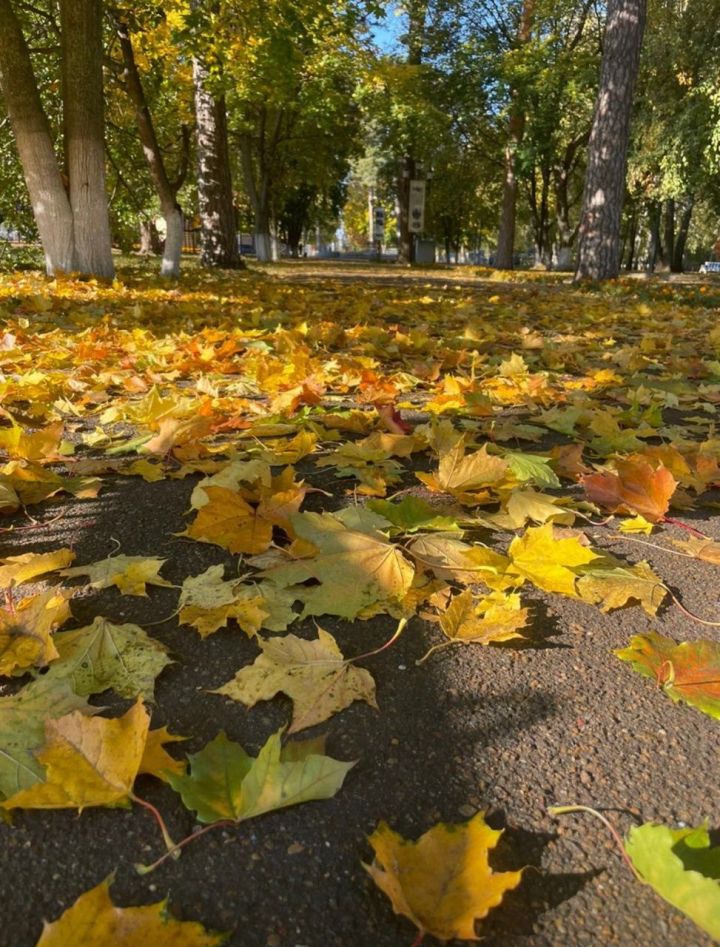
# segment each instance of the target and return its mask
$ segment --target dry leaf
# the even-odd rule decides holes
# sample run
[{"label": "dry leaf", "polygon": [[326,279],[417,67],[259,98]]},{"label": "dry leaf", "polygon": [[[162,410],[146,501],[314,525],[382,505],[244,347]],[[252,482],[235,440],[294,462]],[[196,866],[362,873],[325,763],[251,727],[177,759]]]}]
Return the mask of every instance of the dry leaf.
[{"label": "dry leaf", "polygon": [[259,641],[262,653],[251,666],[243,667],[233,679],[214,692],[228,696],[250,707],[262,700],[269,700],[282,691],[293,700],[293,717],[288,733],[317,725],[348,706],[355,700],[364,700],[377,710],[374,680],[368,671],[354,667],[344,660],[333,636],[318,627],[318,640],[308,641],[293,635]]},{"label": "dry leaf", "polygon": [[395,913],[405,915],[423,933],[428,933],[444,942],[453,939],[476,940],[475,922],[486,917],[492,908],[500,904],[505,893],[520,884],[522,871],[495,873],[489,867],[488,854],[497,844],[502,832],[493,830],[484,821],[483,813],[479,813],[467,822],[459,824],[439,823],[414,842],[406,840],[382,821],[369,840],[376,856],[373,864],[364,866],[380,889],[390,898]]}]

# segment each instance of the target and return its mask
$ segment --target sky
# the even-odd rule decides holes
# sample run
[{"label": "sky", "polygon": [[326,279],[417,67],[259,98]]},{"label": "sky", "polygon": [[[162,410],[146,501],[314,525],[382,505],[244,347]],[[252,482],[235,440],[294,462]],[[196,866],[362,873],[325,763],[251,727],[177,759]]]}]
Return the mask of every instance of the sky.
[{"label": "sky", "polygon": [[371,28],[371,34],[375,42],[383,53],[391,53],[398,51],[398,39],[405,29],[405,19],[404,12],[400,6],[391,2],[387,7],[387,11],[385,17]]}]

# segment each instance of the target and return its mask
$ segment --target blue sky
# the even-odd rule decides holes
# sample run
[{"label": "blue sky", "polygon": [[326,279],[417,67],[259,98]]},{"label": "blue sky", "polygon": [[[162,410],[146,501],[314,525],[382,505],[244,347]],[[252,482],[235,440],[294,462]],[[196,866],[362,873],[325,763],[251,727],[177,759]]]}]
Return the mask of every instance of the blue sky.
[{"label": "blue sky", "polygon": [[404,13],[400,7],[394,3],[388,3],[385,18],[371,28],[371,35],[382,52],[387,53],[398,52],[398,38],[403,32],[405,28],[405,18]]}]

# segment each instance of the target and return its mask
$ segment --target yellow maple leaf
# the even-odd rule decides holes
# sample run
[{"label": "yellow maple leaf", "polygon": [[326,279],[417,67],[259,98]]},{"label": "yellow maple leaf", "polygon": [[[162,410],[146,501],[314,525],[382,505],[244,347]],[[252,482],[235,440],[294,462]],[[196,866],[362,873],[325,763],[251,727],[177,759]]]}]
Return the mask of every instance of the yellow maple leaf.
[{"label": "yellow maple leaf", "polygon": [[89,806],[126,806],[143,757],[149,728],[149,714],[139,699],[122,718],[89,717],[77,711],[54,720],[47,720],[45,727],[46,743],[34,754],[45,769],[45,780],[15,794],[0,804],[4,809],[25,808],[53,809],[58,808],[76,808],[81,810]]},{"label": "yellow maple leaf", "polygon": [[169,588],[173,584],[159,576],[159,570],[166,561],[165,559],[138,556],[117,555],[83,566],[78,566],[64,570],[60,574],[66,577],[88,576],[90,587],[101,590],[115,584],[122,594],[143,596],[147,595],[146,584]]},{"label": "yellow maple leaf", "polygon": [[165,745],[169,743],[186,741],[186,737],[169,733],[167,726],[156,729],[148,732],[146,741],[138,771],[138,775],[144,774],[151,775],[166,782],[169,774],[182,775],[186,769],[186,761],[177,760],[170,756],[165,749]]},{"label": "yellow maple leaf", "polygon": [[491,829],[485,822],[483,813],[478,813],[467,822],[453,825],[439,822],[416,841],[406,840],[382,821],[369,839],[376,859],[371,865],[363,864],[375,883],[391,900],[395,913],[405,915],[423,934],[428,933],[444,942],[453,939],[476,940],[476,921],[485,918],[492,908],[500,904],[505,893],[520,884],[522,871],[494,873],[489,866],[488,852],[495,847],[502,833]]},{"label": "yellow maple leaf", "polygon": [[118,947],[206,947],[218,947],[226,939],[226,935],[209,933],[199,922],[179,921],[169,916],[166,900],[149,905],[120,908],[113,903],[109,895],[110,877],[83,894],[55,922],[45,922],[41,936],[35,947],[107,947],[112,944]]},{"label": "yellow maple leaf", "polygon": [[333,636],[318,627],[318,640],[307,641],[292,634],[259,642],[262,652],[251,666],[242,667],[232,680],[213,692],[227,696],[250,707],[260,701],[272,699],[279,691],[286,694],[293,700],[293,717],[288,734],[323,722],[356,700],[363,700],[377,709],[374,680],[367,670],[354,667],[345,660]]},{"label": "yellow maple leaf", "polygon": [[522,536],[514,538],[507,552],[512,562],[507,572],[515,573],[531,582],[539,588],[551,592],[557,592],[573,597],[577,596],[576,587],[577,573],[573,570],[598,558],[598,554],[580,543],[577,537],[557,538],[551,523],[538,527],[529,527]]},{"label": "yellow maple leaf", "polygon": [[50,589],[35,596],[31,596],[0,610],[0,674],[8,675],[27,670],[32,667],[43,667],[59,656],[50,634],[71,617],[68,602],[70,591]]},{"label": "yellow maple leaf", "polygon": [[69,565],[75,559],[75,553],[67,547],[47,553],[28,553],[17,556],[13,556],[0,560],[0,587],[4,588],[20,584],[38,576],[55,571]]},{"label": "yellow maple leaf", "polygon": [[428,474],[418,473],[417,477],[433,491],[450,493],[462,502],[468,504],[482,503],[489,498],[488,487],[497,484],[509,475],[509,466],[503,459],[489,454],[485,444],[479,451],[466,455],[464,440],[460,440],[441,455],[437,474]]},{"label": "yellow maple leaf", "polygon": [[471,642],[486,644],[508,640],[519,637],[518,630],[527,624],[528,610],[520,607],[520,596],[516,594],[505,595],[496,592],[479,600],[475,598],[470,590],[466,590],[453,598],[446,611],[440,616],[440,626],[447,637],[454,641]]}]

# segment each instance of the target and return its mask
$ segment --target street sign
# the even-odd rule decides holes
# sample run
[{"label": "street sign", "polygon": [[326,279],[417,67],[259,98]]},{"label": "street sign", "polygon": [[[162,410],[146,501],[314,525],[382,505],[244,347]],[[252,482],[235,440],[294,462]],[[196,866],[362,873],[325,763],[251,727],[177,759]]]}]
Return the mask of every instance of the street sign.
[{"label": "street sign", "polygon": [[425,195],[426,184],[425,180],[411,180],[409,187],[409,204],[408,208],[409,220],[409,231],[412,233],[422,233],[424,229]]}]

